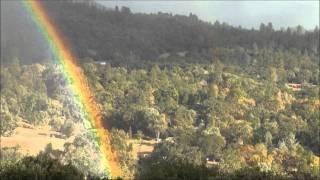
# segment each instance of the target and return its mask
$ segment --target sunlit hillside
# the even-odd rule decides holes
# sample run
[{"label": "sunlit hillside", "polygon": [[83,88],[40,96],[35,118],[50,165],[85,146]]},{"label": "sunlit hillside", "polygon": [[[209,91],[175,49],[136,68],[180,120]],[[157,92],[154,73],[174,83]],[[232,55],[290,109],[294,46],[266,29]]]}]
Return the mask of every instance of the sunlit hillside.
[{"label": "sunlit hillside", "polygon": [[188,15],[160,12],[151,14],[134,12],[128,7],[107,7],[93,1],[1,1],[1,42],[1,69],[0,73],[1,107],[1,151],[0,180],[33,179],[41,180],[70,179],[247,179],[320,179],[320,146],[319,52],[319,26],[311,30],[304,29],[302,25],[280,29],[275,29],[271,23],[261,24],[259,29],[233,26],[223,22],[209,22],[192,13]]}]

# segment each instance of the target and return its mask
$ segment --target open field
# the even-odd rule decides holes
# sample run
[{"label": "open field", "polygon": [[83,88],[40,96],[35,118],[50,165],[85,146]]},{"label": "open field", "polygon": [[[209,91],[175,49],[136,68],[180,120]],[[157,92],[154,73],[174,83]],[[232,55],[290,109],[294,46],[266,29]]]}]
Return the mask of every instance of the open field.
[{"label": "open field", "polygon": [[53,148],[56,149],[63,150],[63,145],[67,142],[72,142],[73,138],[64,139],[62,134],[58,132],[54,131],[53,132],[49,126],[37,127],[24,123],[22,123],[22,126],[16,128],[13,133],[10,137],[1,137],[1,146],[2,148],[7,147],[11,147],[20,146],[20,150],[22,154],[36,155],[41,151],[47,146],[47,144],[51,143]]},{"label": "open field", "polygon": [[[64,135],[59,132],[51,130],[50,126],[35,127],[29,124],[25,123],[20,123],[18,128],[16,128],[11,136],[7,137],[1,137],[1,148],[8,147],[12,147],[19,146],[20,152],[26,155],[37,155],[40,151],[44,150],[47,145],[51,142],[53,149],[62,150],[64,149],[64,144],[67,142],[73,142],[74,136],[68,138],[64,138]],[[145,156],[149,154],[153,151],[154,147],[157,143],[156,140],[141,140],[141,141],[133,139],[128,142],[132,144],[133,148],[132,153],[134,158],[137,159],[141,156]],[[81,133],[78,131],[76,131],[76,134]]]},{"label": "open field", "polygon": [[154,147],[157,143],[156,140],[152,139],[153,140],[140,140],[142,141],[136,140],[131,140],[128,142],[133,144],[132,145],[133,149],[132,152],[134,159],[138,159],[140,155],[141,156],[148,156],[153,151]]}]

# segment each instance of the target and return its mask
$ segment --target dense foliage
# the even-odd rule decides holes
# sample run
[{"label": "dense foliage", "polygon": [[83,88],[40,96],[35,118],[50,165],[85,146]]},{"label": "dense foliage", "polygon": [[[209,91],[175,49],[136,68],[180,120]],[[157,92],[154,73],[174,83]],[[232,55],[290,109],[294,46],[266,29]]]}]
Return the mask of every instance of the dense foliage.
[{"label": "dense foliage", "polygon": [[[262,25],[258,31],[232,27],[226,24],[217,22],[212,24],[201,21],[195,15],[183,16],[160,13],[151,15],[131,13],[129,8],[106,9],[94,3],[76,3],[72,0],[63,2],[57,1],[43,1],[45,7],[79,58],[79,65],[88,79],[89,84],[102,111],[105,123],[110,129],[113,147],[118,153],[120,163],[125,177],[145,179],[186,179],[190,178],[215,179],[276,179],[285,179],[289,178],[312,179],[319,178],[319,143],[320,114],[319,87],[319,29],[304,32],[302,27],[274,30],[271,23],[267,25]],[[98,166],[99,156],[93,156],[97,147],[90,134],[74,135],[74,124],[81,121],[79,107],[71,98],[70,86],[66,81],[60,66],[52,63],[29,63],[38,61],[46,51],[42,46],[27,46],[27,42],[38,37],[17,32],[12,39],[8,29],[4,29],[1,33],[7,33],[6,39],[1,41],[1,50],[7,53],[1,57],[1,98],[1,136],[9,136],[21,120],[34,125],[49,125],[55,130],[63,133],[67,137],[76,136],[72,143],[66,143],[63,150],[54,150],[50,144],[38,157],[21,157],[12,149],[2,149],[1,177],[12,179],[20,177],[35,179],[67,177],[78,179],[90,174],[105,176]],[[149,157],[142,157],[137,163],[132,157],[132,146],[129,142],[133,137],[158,140],[155,148]],[[18,27],[26,21],[12,21],[11,27]],[[15,4],[5,11],[14,10],[20,6]],[[13,14],[12,19],[20,18]]]},{"label": "dense foliage", "polygon": [[[249,66],[235,60],[240,57],[233,55],[238,49],[215,49],[213,63],[206,65],[197,64],[173,65],[162,67],[155,65],[149,69],[129,69],[98,64],[94,62],[85,63],[81,65],[105,117],[105,121],[108,126],[116,129],[112,131],[113,137],[113,143],[119,154],[124,171],[131,176],[133,172],[137,173],[140,165],[136,165],[130,154],[131,148],[127,142],[133,136],[138,136],[146,138],[155,138],[160,140],[150,158],[144,161],[148,162],[183,162],[192,167],[212,166],[218,169],[219,173],[231,173],[240,171],[244,168],[256,168],[263,172],[289,175],[294,173],[305,174],[311,177],[319,176],[319,99],[318,94],[319,90],[318,77],[319,71],[316,66],[318,61],[314,54],[300,54],[293,51],[276,52],[266,49],[257,49]],[[67,136],[72,134],[72,127],[69,133],[67,126],[80,120],[77,114],[77,109],[68,98],[68,86],[63,80],[63,76],[58,66],[48,64],[20,65],[18,61],[2,68],[1,75],[2,107],[1,116],[8,119],[3,124],[3,134],[9,133],[15,126],[15,119],[23,119],[33,124],[44,123],[50,124],[59,131],[64,132]],[[68,157],[71,161],[76,159],[75,155],[84,157],[90,153],[83,150],[76,152],[67,144],[63,157]],[[290,83],[302,84],[300,90],[289,87]],[[79,168],[87,169],[92,161],[86,161],[86,166],[74,164]],[[251,51],[243,49],[239,51],[252,53]],[[83,147],[75,142],[77,149]],[[278,61],[282,61],[279,66],[275,65]],[[267,62],[271,58],[273,63]]]},{"label": "dense foliage", "polygon": [[[84,175],[76,168],[70,164],[62,165],[58,160],[50,158],[50,157],[44,154],[40,154],[36,157],[24,157],[14,162],[3,159],[1,160],[0,169],[0,176],[2,180],[9,180],[28,179],[47,180],[66,179],[70,180],[79,179],[83,179]],[[15,150],[8,149],[1,152],[5,154],[1,158],[18,158],[12,154],[8,154],[9,151],[14,152]]]}]

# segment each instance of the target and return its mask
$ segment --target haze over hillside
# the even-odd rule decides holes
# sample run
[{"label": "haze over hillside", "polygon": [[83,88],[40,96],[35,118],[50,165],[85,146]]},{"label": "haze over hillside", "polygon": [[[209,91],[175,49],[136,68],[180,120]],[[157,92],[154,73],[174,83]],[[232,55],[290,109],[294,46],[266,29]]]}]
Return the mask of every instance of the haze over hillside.
[{"label": "haze over hillside", "polygon": [[20,1],[6,1],[1,1],[1,62],[9,62],[16,58],[23,59],[23,63],[29,63],[38,61],[42,61],[49,58],[49,54],[47,48],[41,35],[34,25],[31,19],[27,14]]},{"label": "haze over hillside", "polygon": [[260,23],[264,23],[273,22],[274,28],[277,29],[301,25],[310,30],[314,29],[315,26],[319,26],[319,1],[148,1],[111,1],[95,0],[99,3],[111,8],[124,6],[129,7],[133,12],[144,13],[157,13],[159,12],[186,15],[190,13],[197,14],[200,19],[214,23],[217,20],[222,21],[234,26],[241,26],[250,29],[252,28],[259,29]]},{"label": "haze over hillside", "polygon": [[[107,61],[115,65],[123,64],[130,65],[142,60],[148,64],[153,62],[166,63],[165,60],[159,60],[159,58],[171,53],[188,52],[191,58],[198,57],[196,62],[207,63],[211,61],[211,56],[210,52],[213,48],[222,47],[234,47],[238,46],[247,48],[251,48],[255,45],[260,48],[266,47],[286,49],[295,48],[301,51],[317,51],[320,42],[316,40],[319,36],[319,28],[306,32],[302,26],[281,30],[274,30],[273,23],[263,24],[260,25],[259,30],[255,30],[239,28],[234,27],[222,22],[216,22],[212,24],[200,20],[197,15],[193,14],[183,15],[172,15],[167,13],[149,14],[138,14],[132,13],[130,9],[125,7],[119,7],[112,9],[107,9],[103,6],[92,1],[79,3],[79,1],[68,1],[64,2],[56,1],[45,1],[44,4],[50,16],[65,38],[69,43],[73,51],[80,59],[89,58],[100,61]],[[2,61],[10,61],[17,55],[25,63],[39,61],[50,58],[46,45],[41,43],[38,32],[30,23],[31,19],[24,15],[25,13],[18,1],[1,1],[2,5],[2,27],[6,27],[1,30],[2,35],[1,50],[4,51]]]}]

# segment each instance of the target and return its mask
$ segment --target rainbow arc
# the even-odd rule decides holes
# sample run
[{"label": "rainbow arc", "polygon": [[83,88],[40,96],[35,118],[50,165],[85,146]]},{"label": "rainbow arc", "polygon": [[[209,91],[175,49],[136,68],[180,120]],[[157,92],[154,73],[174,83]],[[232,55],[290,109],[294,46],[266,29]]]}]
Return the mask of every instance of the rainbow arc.
[{"label": "rainbow arc", "polygon": [[87,80],[81,69],[77,64],[77,60],[69,48],[68,48],[62,35],[57,27],[48,15],[41,1],[37,0],[22,0],[23,4],[39,31],[45,39],[53,56],[54,61],[62,66],[62,70],[65,78],[70,85],[72,90],[74,103],[79,104],[81,111],[83,121],[86,128],[91,131],[97,141],[101,155],[102,160],[101,161],[105,171],[110,176],[114,177],[121,176],[121,171],[116,152],[113,151],[111,147],[110,136],[109,132],[103,127],[103,119],[101,115],[101,112],[96,102],[93,94],[88,85]]}]

